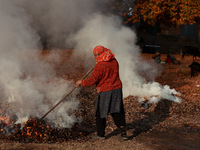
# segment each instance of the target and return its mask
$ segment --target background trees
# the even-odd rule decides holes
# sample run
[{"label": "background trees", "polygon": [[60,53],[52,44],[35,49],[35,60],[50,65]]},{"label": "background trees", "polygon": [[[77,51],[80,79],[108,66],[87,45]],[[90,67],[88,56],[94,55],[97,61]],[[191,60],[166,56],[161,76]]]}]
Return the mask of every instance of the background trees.
[{"label": "background trees", "polygon": [[189,23],[190,24],[199,23],[200,15],[200,0],[110,0],[114,3],[112,9],[114,9],[120,12],[120,16],[121,14],[124,18],[126,23],[133,23],[142,22],[152,26],[156,24],[177,25],[181,25]]},{"label": "background trees", "polygon": [[156,44],[161,46],[163,51],[167,53],[170,51],[180,52],[182,47],[185,45],[190,45],[195,46],[200,48],[199,42],[200,40],[200,34],[199,30],[200,24],[200,0],[107,0],[110,1],[112,10],[118,15],[122,16],[124,20],[124,23],[130,26],[135,28],[139,39],[143,36],[144,41],[149,44]]}]

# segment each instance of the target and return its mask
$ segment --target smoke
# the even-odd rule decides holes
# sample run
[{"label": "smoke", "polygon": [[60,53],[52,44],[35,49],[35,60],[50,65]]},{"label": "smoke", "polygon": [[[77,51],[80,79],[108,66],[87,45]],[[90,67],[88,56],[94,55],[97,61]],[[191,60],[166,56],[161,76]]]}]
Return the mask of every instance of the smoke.
[{"label": "smoke", "polygon": [[[59,100],[66,94],[73,84],[69,81],[57,77],[53,66],[42,60],[39,56],[42,44],[40,34],[38,34],[38,28],[41,25],[41,31],[45,27],[38,22],[40,18],[37,21],[33,19],[34,14],[28,13],[25,6],[34,1],[7,1],[0,1],[0,30],[2,31],[0,37],[0,83],[1,83],[0,87],[1,91],[0,96],[1,101],[2,117],[6,117],[9,119],[13,119],[17,122],[24,123],[29,117],[41,117],[45,113]],[[57,112],[45,117],[48,119],[53,121],[57,120],[63,126],[70,126],[76,119],[71,112],[75,110],[78,107],[79,103],[75,98],[71,97],[69,103],[63,103],[62,108],[58,108]],[[35,13],[41,12],[43,8],[33,7],[29,10]],[[50,58],[59,59],[57,55],[52,54]]]},{"label": "smoke", "polygon": [[[163,86],[153,80],[160,72],[154,65],[144,61],[140,56],[140,52],[139,47],[135,45],[137,37],[134,31],[127,27],[123,26],[121,18],[111,14],[107,11],[106,0],[101,1],[97,0],[42,0],[38,1],[32,0],[20,0],[16,1],[8,0],[6,1],[0,0],[0,28],[1,32],[0,39],[0,90],[1,107],[10,107],[3,115],[9,116],[16,115],[16,121],[23,122],[32,116],[36,116],[40,117],[45,113],[72,87],[72,83],[56,76],[53,66],[46,62],[40,59],[39,54],[42,49],[47,48],[74,48],[74,55],[79,54],[85,57],[85,64],[90,64],[94,61],[92,51],[96,45],[102,45],[112,50],[115,54],[120,66],[120,74],[123,84],[124,97],[131,95],[150,98],[150,102],[157,102],[160,97],[179,102],[181,101],[176,97],[171,95],[179,93],[167,86]],[[69,101],[65,102],[53,112],[49,114],[46,118],[53,121],[57,120],[57,123],[64,127],[69,126],[78,119],[71,113],[78,108],[79,102],[73,94]],[[148,70],[148,76],[152,81],[148,83],[142,74],[146,74]],[[59,61],[59,56],[52,54],[49,58]]]},{"label": "smoke", "polygon": [[40,37],[44,47],[47,48],[66,48],[73,47],[74,43],[66,43],[65,40],[72,34],[76,32],[82,27],[83,23],[91,14],[102,11],[104,12],[108,9],[106,9],[105,0],[101,1],[95,0],[81,0],[83,1],[77,0],[42,0],[38,1],[30,0],[19,0],[14,2],[16,5],[24,9],[25,13],[29,16],[31,22],[31,26],[35,29]]},{"label": "smoke", "polygon": [[[120,76],[122,80],[123,84],[123,89],[124,97],[131,95],[142,97],[146,97],[150,99],[149,103],[154,103],[159,101],[161,97],[162,98],[168,99],[176,102],[180,102],[180,98],[171,95],[176,94],[180,94],[176,90],[172,89],[167,85],[163,86],[158,83],[152,80],[160,74],[160,70],[156,68],[155,64],[151,64],[143,60],[140,56],[140,51],[138,46],[136,46],[137,37],[134,31],[127,27],[123,26],[120,18],[115,16],[106,16],[102,14],[94,14],[87,20],[82,28],[75,34],[70,39],[77,42],[76,49],[77,53],[83,53],[83,49],[87,55],[92,55],[93,48],[97,45],[103,45],[108,48],[112,50],[116,55],[117,60],[119,61],[120,69]],[[141,76],[141,72],[150,78],[152,81],[147,83],[147,79]]]},{"label": "smoke", "polygon": [[[97,45],[103,45],[108,48],[112,50],[116,55],[117,60],[119,61],[120,69],[120,76],[123,83],[123,87],[124,97],[131,95],[140,96],[142,102],[142,98],[146,97],[149,99],[149,103],[154,103],[158,102],[161,98],[168,99],[172,101],[178,102],[182,101],[177,97],[172,95],[180,94],[176,90],[172,89],[167,85],[163,86],[158,83],[153,81],[160,73],[160,69],[156,68],[155,64],[151,64],[143,60],[140,56],[140,51],[138,46],[136,46],[137,37],[134,31],[127,27],[123,26],[120,18],[116,16],[106,16],[102,14],[95,14],[89,18],[85,23],[83,28],[82,28],[75,34],[69,39],[77,42],[76,49],[77,53],[85,53],[90,56],[92,53],[93,48]],[[152,81],[148,83],[145,77],[141,76],[141,73],[145,73],[147,77],[152,80]]]}]

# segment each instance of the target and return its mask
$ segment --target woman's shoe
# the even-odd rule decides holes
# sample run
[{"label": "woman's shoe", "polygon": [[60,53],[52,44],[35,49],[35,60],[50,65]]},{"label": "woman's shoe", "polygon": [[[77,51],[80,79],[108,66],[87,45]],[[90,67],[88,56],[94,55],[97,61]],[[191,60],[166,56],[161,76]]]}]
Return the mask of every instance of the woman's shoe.
[{"label": "woman's shoe", "polygon": [[130,139],[126,136],[128,135],[120,135],[119,138],[121,140],[128,140]]},{"label": "woman's shoe", "polygon": [[96,134],[91,136],[92,139],[96,139],[105,140],[107,138],[99,136]]},{"label": "woman's shoe", "polygon": [[128,140],[127,133],[126,135],[126,130],[125,126],[121,126],[120,128],[120,132],[121,134],[119,138],[119,139],[124,140]]}]

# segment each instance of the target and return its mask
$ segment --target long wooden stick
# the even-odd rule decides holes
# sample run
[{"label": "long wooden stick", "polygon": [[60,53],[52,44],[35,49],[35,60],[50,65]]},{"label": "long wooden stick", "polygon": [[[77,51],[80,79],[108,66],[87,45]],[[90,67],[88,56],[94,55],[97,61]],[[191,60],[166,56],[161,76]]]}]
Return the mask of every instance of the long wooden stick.
[{"label": "long wooden stick", "polygon": [[[74,86],[61,100],[55,105],[44,115],[42,115],[44,116],[40,118],[43,119],[54,109],[63,101],[64,101],[66,97],[72,93],[76,88],[78,86]],[[85,78],[89,75],[90,71],[91,73],[94,68],[94,65],[81,79],[81,80]]]}]

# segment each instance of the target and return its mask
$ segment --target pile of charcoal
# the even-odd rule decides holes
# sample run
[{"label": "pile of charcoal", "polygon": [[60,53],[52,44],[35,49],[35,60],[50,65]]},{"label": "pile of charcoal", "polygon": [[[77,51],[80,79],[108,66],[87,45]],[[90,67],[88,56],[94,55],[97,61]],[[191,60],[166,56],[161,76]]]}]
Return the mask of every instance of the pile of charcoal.
[{"label": "pile of charcoal", "polygon": [[[31,118],[25,123],[22,129],[20,124],[13,126],[12,127],[12,131],[10,128],[10,132],[9,134],[5,131],[3,129],[0,129],[5,132],[1,132],[0,135],[1,138],[6,139],[13,140],[21,142],[36,142],[40,143],[44,142],[51,143],[60,142],[64,142],[70,140],[83,140],[87,133],[81,129],[78,123],[74,123],[74,125],[70,128],[52,128],[46,121],[36,118]],[[5,126],[4,127],[4,128],[5,130]]]}]

